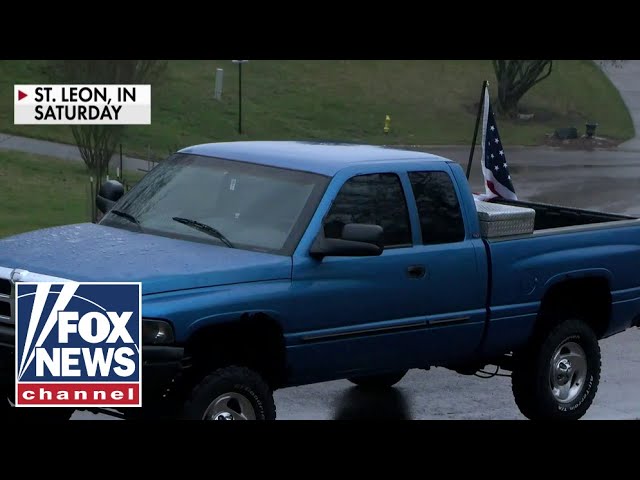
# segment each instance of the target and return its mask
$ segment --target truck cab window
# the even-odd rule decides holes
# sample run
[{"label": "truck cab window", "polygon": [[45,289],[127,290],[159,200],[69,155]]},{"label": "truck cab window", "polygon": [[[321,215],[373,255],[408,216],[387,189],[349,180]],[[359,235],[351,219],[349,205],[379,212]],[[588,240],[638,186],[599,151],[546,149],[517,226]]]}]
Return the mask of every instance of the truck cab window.
[{"label": "truck cab window", "polygon": [[399,177],[395,174],[386,173],[384,174],[371,174],[356,176],[348,180],[342,187],[335,199],[329,213],[326,217],[324,223],[324,230],[326,238],[340,238],[343,226],[349,223],[377,224],[384,228],[385,247],[411,246],[412,242],[410,225],[406,201]]},{"label": "truck cab window", "polygon": [[122,228],[135,228],[151,234],[220,245],[225,243],[218,238],[174,219],[179,218],[193,220],[216,229],[236,248],[287,255],[292,252],[304,231],[305,226],[321,198],[328,179],[320,175],[242,161],[179,153],[164,161],[141,180],[121,202],[118,209],[135,218],[140,226],[108,213],[100,224]]},{"label": "truck cab window", "polygon": [[436,171],[429,172],[410,172],[409,176],[419,213],[423,244],[438,244],[462,241],[465,235],[464,226],[459,202],[451,178],[446,172]]}]

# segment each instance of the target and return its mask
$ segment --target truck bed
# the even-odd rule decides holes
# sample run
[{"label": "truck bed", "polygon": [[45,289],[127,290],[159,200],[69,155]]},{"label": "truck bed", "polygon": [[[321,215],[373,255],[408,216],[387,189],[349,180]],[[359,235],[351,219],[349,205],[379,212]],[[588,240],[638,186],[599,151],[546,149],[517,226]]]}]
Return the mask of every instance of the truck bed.
[{"label": "truck bed", "polygon": [[[538,314],[543,296],[558,283],[569,280],[574,281],[603,282],[605,291],[610,292],[611,309],[606,335],[617,333],[640,321],[640,277],[637,272],[640,261],[640,218],[530,202],[500,200],[495,203],[531,208],[536,210],[534,233],[485,239],[489,262],[490,291],[489,295],[490,325],[485,348],[487,352],[497,351],[504,341],[511,345],[525,345]],[[584,288],[585,302],[589,297],[589,288]]]},{"label": "truck bed", "polygon": [[516,201],[500,199],[501,200],[493,200],[491,203],[516,206],[534,209],[536,213],[535,216],[534,231],[562,228],[582,225],[603,223],[637,219],[637,217],[628,216],[581,209],[555,205],[540,203],[521,201]]}]

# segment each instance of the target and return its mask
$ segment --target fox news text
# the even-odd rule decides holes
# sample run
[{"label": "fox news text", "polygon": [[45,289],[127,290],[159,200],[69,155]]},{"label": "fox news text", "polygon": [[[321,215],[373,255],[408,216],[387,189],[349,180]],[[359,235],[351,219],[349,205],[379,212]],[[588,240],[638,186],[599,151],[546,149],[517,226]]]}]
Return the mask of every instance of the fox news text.
[{"label": "fox news text", "polygon": [[55,283],[16,283],[16,406],[114,407],[119,406],[141,406],[141,283],[79,283],[75,282]]}]

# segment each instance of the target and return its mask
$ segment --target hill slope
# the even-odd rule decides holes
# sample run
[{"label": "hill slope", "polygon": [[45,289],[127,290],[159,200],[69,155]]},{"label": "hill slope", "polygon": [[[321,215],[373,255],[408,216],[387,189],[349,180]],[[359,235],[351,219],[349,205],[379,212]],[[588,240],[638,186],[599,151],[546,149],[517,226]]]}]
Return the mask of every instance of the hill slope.
[{"label": "hill slope", "polygon": [[[352,60],[308,61],[255,60],[243,66],[243,139],[328,139],[371,143],[432,145],[441,144],[469,144],[472,135],[481,82],[488,78],[495,98],[495,82],[490,60],[436,60]],[[166,78],[152,88],[152,125],[130,127],[124,145],[125,152],[146,157],[149,149],[161,158],[176,147],[197,143],[238,139],[238,68],[227,60],[190,61],[170,61]],[[634,132],[630,117],[618,92],[592,61],[554,61],[554,73],[526,95],[520,107],[536,115],[532,121],[511,123],[505,119],[497,120],[506,145],[534,145],[544,143],[546,134],[559,127],[576,126],[582,134],[586,120],[599,122],[598,134],[622,140],[632,137]],[[0,132],[73,143],[68,126],[13,126],[13,84],[47,82],[47,63],[40,61],[0,61]],[[212,99],[216,67],[224,68],[224,94],[221,102]],[[392,117],[391,134],[383,135],[384,118],[388,114]]]}]

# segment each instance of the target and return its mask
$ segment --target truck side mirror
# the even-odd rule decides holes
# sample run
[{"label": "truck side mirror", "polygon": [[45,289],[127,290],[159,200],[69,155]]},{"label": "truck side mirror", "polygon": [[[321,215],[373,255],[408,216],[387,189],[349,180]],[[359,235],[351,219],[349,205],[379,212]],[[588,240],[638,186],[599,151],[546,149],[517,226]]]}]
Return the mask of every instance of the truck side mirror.
[{"label": "truck side mirror", "polygon": [[383,249],[384,247],[384,232],[383,227],[373,224],[364,224],[353,223],[344,225],[342,232],[341,237],[344,240],[367,243],[375,245]]},{"label": "truck side mirror", "polygon": [[310,254],[317,258],[322,258],[326,256],[377,256],[381,255],[384,249],[384,241],[383,243],[384,232],[382,227],[378,225],[362,224],[348,224],[343,227],[341,238],[326,238],[323,230],[319,233],[311,247]]},{"label": "truck side mirror", "polygon": [[103,214],[107,213],[124,194],[124,186],[119,182],[115,180],[108,180],[102,184],[96,197],[96,206]]}]

